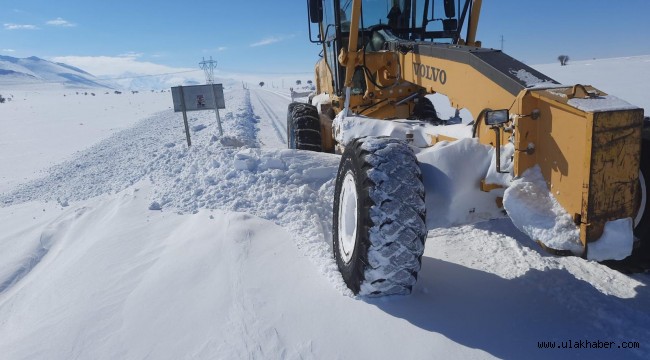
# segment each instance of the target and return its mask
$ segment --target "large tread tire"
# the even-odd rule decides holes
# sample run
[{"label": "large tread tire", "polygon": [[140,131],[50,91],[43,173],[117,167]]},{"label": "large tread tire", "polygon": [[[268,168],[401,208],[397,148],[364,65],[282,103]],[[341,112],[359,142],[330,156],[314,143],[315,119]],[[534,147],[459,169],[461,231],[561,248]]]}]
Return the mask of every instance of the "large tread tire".
[{"label": "large tread tire", "polygon": [[435,125],[439,125],[443,122],[439,117],[435,108],[431,100],[424,96],[422,96],[415,99],[415,104],[412,116],[412,119],[425,121]]},{"label": "large tread tire", "polygon": [[[396,139],[380,137],[369,137],[356,140],[346,148],[343,154],[336,179],[333,212],[333,253],[340,271],[347,286],[356,294],[367,296],[379,296],[410,293],[417,279],[427,234],[425,196],[420,167],[413,152],[406,143]],[[355,198],[352,202],[353,207],[346,206],[349,202],[342,191],[346,177],[354,179]],[[351,241],[345,242],[346,232],[350,237]],[[350,220],[354,225],[354,231],[350,231]]]},{"label": "large tread tire", "polygon": [[287,122],[287,144],[290,149],[306,150],[318,152],[322,151],[321,129],[318,111],[314,105],[294,102],[288,105]]},{"label": "large tread tire", "polygon": [[635,224],[634,233],[635,237],[639,240],[638,244],[633,250],[632,254],[628,257],[619,261],[604,261],[603,263],[608,266],[624,273],[637,273],[650,271],[650,199],[648,199],[648,192],[650,189],[650,139],[643,138],[642,142],[641,161],[640,171],[643,176],[642,194],[645,198],[645,208],[642,216],[639,221]]},{"label": "large tread tire", "polygon": [[641,164],[640,169],[642,176],[643,174],[642,194],[645,198],[645,208],[642,216],[636,225],[634,231],[636,237],[640,239],[640,246],[634,251],[640,256],[650,262],[650,209],[648,195],[648,190],[650,190],[650,139],[645,139],[642,141]]}]

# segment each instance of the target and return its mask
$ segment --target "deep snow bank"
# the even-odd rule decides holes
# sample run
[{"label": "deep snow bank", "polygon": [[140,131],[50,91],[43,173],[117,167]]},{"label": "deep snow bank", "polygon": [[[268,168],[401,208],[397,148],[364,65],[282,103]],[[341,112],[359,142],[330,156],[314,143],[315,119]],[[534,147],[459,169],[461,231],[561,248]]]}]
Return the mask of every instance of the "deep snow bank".
[{"label": "deep snow bank", "polygon": [[64,206],[104,194],[116,193],[144,179],[153,183],[151,202],[148,207],[183,213],[194,213],[202,209],[220,209],[253,214],[290,229],[298,246],[313,259],[316,265],[341,291],[346,292],[331,256],[331,207],[333,192],[333,181],[338,165],[338,156],[289,150],[261,149],[258,139],[260,117],[253,113],[249,92],[235,91],[225,94],[227,107],[222,116],[225,137],[216,136],[214,112],[197,112],[190,115],[190,126],[194,145],[190,149],[186,145],[181,115],[170,111],[162,113],[155,118],[144,119],[131,128],[120,132],[81,152],[75,158],[50,168],[47,176],[18,186],[14,191],[0,195],[0,204],[6,206],[32,201],[49,201]]}]

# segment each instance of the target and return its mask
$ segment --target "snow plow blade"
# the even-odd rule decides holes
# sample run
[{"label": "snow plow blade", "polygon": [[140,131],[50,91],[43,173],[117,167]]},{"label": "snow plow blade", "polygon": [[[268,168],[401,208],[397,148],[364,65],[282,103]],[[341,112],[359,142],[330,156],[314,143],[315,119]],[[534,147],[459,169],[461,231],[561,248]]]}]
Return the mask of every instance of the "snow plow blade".
[{"label": "snow plow blade", "polygon": [[[531,167],[538,164],[552,194],[571,216],[580,229],[580,241],[585,246],[602,238],[606,224],[611,221],[628,218],[634,219],[640,207],[639,180],[641,137],[643,125],[643,110],[591,87],[577,85],[573,87],[532,90],[521,97],[520,114],[539,113],[539,118],[523,117],[517,119],[515,134],[515,177]],[[533,143],[534,152],[530,150]]]}]

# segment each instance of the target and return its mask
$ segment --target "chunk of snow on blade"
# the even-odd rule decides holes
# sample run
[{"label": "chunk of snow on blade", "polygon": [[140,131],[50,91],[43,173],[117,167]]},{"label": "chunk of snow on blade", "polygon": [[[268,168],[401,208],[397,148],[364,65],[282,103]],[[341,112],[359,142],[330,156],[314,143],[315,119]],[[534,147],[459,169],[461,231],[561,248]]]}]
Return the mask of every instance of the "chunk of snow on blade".
[{"label": "chunk of snow on blade", "polygon": [[633,222],[631,218],[625,218],[607,222],[605,226],[603,234],[599,240],[588,244],[587,258],[590,260],[600,261],[609,260],[621,260],[629,256],[632,252],[634,239],[633,228]]},{"label": "chunk of snow on blade", "polygon": [[568,104],[578,109],[588,112],[606,111],[627,110],[636,109],[639,108],[623,100],[611,95],[607,95],[594,98],[581,99],[575,98],[569,100]]},{"label": "chunk of snow on blade", "polygon": [[430,147],[433,143],[432,136],[443,135],[457,139],[472,137],[472,127],[467,124],[457,124],[442,126],[436,126],[419,121],[403,119],[393,120],[382,120],[361,116],[350,115],[343,117],[341,112],[334,120],[333,125],[335,137],[338,142],[346,146],[354,140],[360,138],[368,136],[386,136],[398,139],[405,140],[407,134],[413,134],[413,140],[412,145],[421,148]]},{"label": "chunk of snow on blade", "polygon": [[541,242],[549,248],[560,250],[569,250],[577,254],[582,253],[582,246],[579,237],[579,229],[573,222],[572,218],[550,192],[538,165],[525,171],[521,177],[512,181],[511,186],[506,189],[504,196],[504,206],[514,225],[532,239]]},{"label": "chunk of snow on blade", "polygon": [[557,85],[557,83],[543,80],[537,77],[524,69],[520,69],[516,71],[510,69],[510,73],[514,75],[521,81],[525,83],[528,88],[532,87],[543,86],[549,86]]},{"label": "chunk of snow on blade", "polygon": [[497,191],[487,192],[480,191],[479,183],[484,178],[490,166],[493,148],[480,144],[477,139],[463,139],[452,142],[440,142],[430,148],[424,149],[416,155],[419,161],[426,193],[425,198],[427,206],[427,226],[431,229],[481,221],[503,217],[503,213],[496,205],[496,197],[500,195]]}]

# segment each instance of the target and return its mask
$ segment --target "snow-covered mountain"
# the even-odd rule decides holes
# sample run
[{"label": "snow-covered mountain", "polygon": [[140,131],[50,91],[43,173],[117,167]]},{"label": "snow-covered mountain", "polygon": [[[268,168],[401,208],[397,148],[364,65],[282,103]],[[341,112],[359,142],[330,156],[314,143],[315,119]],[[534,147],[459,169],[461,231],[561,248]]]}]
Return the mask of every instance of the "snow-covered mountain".
[{"label": "snow-covered mountain", "polygon": [[66,88],[77,88],[81,89],[98,88],[104,88],[108,89],[115,88],[115,85],[107,81],[103,81],[91,74],[79,68],[63,63],[57,63],[42,59],[34,56],[26,58],[18,58],[7,56],[0,56],[0,85],[11,87],[26,87],[43,85],[58,86]]},{"label": "snow-covered mountain", "polygon": [[[162,90],[181,85],[186,86],[197,85],[206,83],[201,72],[199,76],[194,73],[186,73],[155,75],[147,75],[127,72],[114,77],[112,81],[124,89],[131,90]],[[239,85],[239,81],[223,78],[215,78],[213,83],[221,83],[226,88]]]},{"label": "snow-covered mountain", "polygon": [[152,89],[156,90],[167,89],[174,86],[182,85],[184,86],[197,85],[201,84],[201,82],[194,80],[172,75],[158,76],[141,76],[130,74],[123,74],[126,78],[115,80],[116,84],[117,83],[125,89],[134,90],[143,90]]}]

